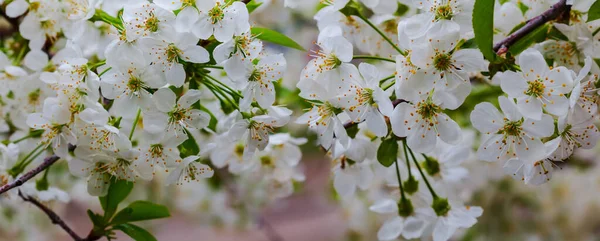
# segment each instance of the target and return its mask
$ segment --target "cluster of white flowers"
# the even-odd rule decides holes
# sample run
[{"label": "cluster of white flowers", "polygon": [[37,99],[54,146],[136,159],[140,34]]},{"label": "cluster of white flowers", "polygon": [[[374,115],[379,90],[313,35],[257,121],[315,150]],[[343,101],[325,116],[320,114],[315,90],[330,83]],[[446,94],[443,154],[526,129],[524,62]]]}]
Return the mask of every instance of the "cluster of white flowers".
[{"label": "cluster of white flowers", "polygon": [[[462,164],[472,159],[503,163],[505,173],[528,184],[538,185],[549,181],[556,164],[570,158],[577,148],[592,149],[600,137],[598,128],[599,76],[600,41],[597,36],[600,21],[586,21],[592,0],[568,1],[569,13],[543,25],[547,40],[515,50],[504,45],[493,60],[478,47],[473,19],[475,0],[321,0],[314,17],[319,33],[309,59],[297,79],[298,95],[312,105],[295,119],[292,110],[283,106],[276,90],[289,67],[283,54],[263,47],[263,39],[292,48],[297,43],[272,30],[261,31],[250,24],[250,13],[265,1],[207,0],[24,0],[0,1],[17,31],[1,41],[0,65],[0,186],[13,182],[47,155],[67,161],[70,173],[86,181],[88,194],[105,197],[113,180],[148,181],[164,172],[166,184],[181,184],[213,178],[222,188],[237,180],[244,190],[212,190],[208,182],[186,187],[189,198],[179,202],[183,208],[192,208],[208,199],[221,221],[232,224],[238,215],[223,200],[235,198],[252,206],[263,206],[273,200],[289,196],[305,178],[301,168],[301,146],[310,140],[286,134],[288,122],[306,126],[317,135],[317,143],[332,159],[332,183],[338,197],[361,217],[367,209],[383,217],[376,236],[380,240],[415,239],[447,241],[460,229],[471,228],[484,211],[479,207],[464,204],[470,200],[460,193],[463,185],[472,174]],[[496,2],[493,33],[489,36],[495,43],[514,36],[515,31],[560,1],[556,0],[505,0]],[[37,185],[27,183],[21,191],[43,200],[68,201],[68,194],[45,182],[47,171]],[[481,87],[498,91],[489,103],[478,99],[466,101],[474,88]],[[315,6],[316,1],[284,0],[286,6],[292,9]]]},{"label": "cluster of white flowers", "polygon": [[[87,179],[89,194],[96,196],[105,196],[111,179],[136,180],[151,180],[157,172],[167,172],[167,184],[180,184],[214,176],[213,168],[229,167],[232,174],[251,172],[276,189],[269,193],[273,197],[288,196],[293,190],[293,182],[303,181],[304,177],[297,167],[301,157],[299,147],[307,140],[273,132],[289,122],[292,111],[275,103],[275,84],[286,71],[286,61],[282,54],[267,54],[256,34],[252,34],[247,6],[242,2],[217,0],[179,1],[96,1],[92,0],[60,1],[48,0],[32,1],[16,0],[8,3],[6,9],[8,17],[21,19],[19,26],[20,37],[0,55],[2,93],[0,128],[8,146],[2,145],[2,184],[12,181],[33,161],[29,156],[38,156],[48,148],[57,156],[68,161],[69,170],[74,175]],[[32,148],[30,155],[22,158]]]},{"label": "cluster of white flowers", "polygon": [[[472,89],[471,79],[487,72],[489,63],[478,49],[464,45],[473,37],[472,19],[474,0],[416,0],[411,2],[375,1],[322,1],[326,5],[314,16],[320,31],[314,57],[302,71],[298,85],[301,96],[313,104],[313,108],[296,121],[307,125],[318,134],[320,145],[329,152],[334,160],[333,184],[340,197],[346,200],[358,199],[357,188],[372,193],[372,187],[399,186],[400,192],[372,198],[374,212],[395,214],[382,225],[378,233],[379,240],[395,240],[400,236],[409,239],[421,237],[447,241],[457,229],[471,227],[482,212],[481,208],[464,206],[456,194],[447,191],[468,176],[468,170],[459,164],[469,158],[471,151],[470,140],[464,140],[460,126],[447,113],[462,106]],[[568,40],[548,40],[519,54],[514,69],[496,73],[493,79],[507,95],[498,97],[503,116],[492,103],[479,103],[471,114],[471,125],[483,134],[481,144],[477,152],[477,159],[489,161],[503,160],[505,172],[529,184],[540,184],[549,181],[555,161],[567,159],[576,148],[592,148],[600,135],[596,126],[597,75],[589,75],[591,67],[598,68],[591,58],[597,58],[599,41],[590,32],[600,27],[583,21],[592,1],[580,1],[572,7],[570,25],[559,23],[553,24]],[[556,1],[534,1],[523,3],[505,1],[497,9],[495,38],[499,41],[513,31],[516,26],[550,8]],[[391,169],[392,180],[373,185],[373,177],[389,175],[387,169]],[[365,62],[355,65],[357,59],[376,60],[377,66]],[[375,13],[368,18],[361,14],[366,6]],[[398,14],[402,5],[418,11]],[[416,167],[422,177],[413,176],[409,170]],[[288,6],[297,8],[300,2],[288,0]],[[391,162],[386,163],[384,155],[391,155]],[[393,165],[400,169],[396,177]],[[398,152],[398,141],[403,150]],[[549,67],[546,59],[553,60]],[[523,12],[519,6],[529,9]]]}]

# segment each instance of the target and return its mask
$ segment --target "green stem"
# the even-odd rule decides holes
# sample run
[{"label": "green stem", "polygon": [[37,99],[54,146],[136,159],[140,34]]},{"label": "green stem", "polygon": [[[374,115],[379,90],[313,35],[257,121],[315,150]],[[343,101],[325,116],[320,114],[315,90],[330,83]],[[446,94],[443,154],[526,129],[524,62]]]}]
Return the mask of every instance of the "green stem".
[{"label": "green stem", "polygon": [[204,68],[220,69],[225,69],[221,66],[209,65],[202,65],[199,67]]},{"label": "green stem", "polygon": [[124,29],[122,22],[119,18],[111,16],[102,10],[100,9],[96,9],[95,12],[94,16],[88,20],[93,22],[96,21],[100,21],[104,22],[113,26],[119,30],[119,32],[123,31]]},{"label": "green stem", "polygon": [[396,157],[395,163],[396,175],[397,177],[402,200],[404,200],[406,199],[405,194],[403,189],[402,180],[400,174],[398,163],[398,161]]},{"label": "green stem", "polygon": [[217,86],[215,86],[215,84],[209,81],[204,81],[200,83],[204,84],[219,100],[219,101],[224,102],[224,99],[237,109],[239,110],[239,106],[233,101],[227,97],[228,96],[224,94],[222,89]]},{"label": "green stem", "polygon": [[401,55],[406,56],[406,52],[402,50],[389,38],[367,18],[360,14],[358,17],[365,21],[370,27],[371,27],[385,40],[395,49],[401,54]]},{"label": "green stem", "polygon": [[[230,93],[230,95],[235,95],[240,98],[243,98],[243,95],[242,95],[237,91],[228,86],[217,79],[210,75],[205,75],[206,77],[222,86],[228,90],[228,93]],[[215,87],[219,87],[217,86],[215,85]]]},{"label": "green stem", "polygon": [[44,144],[40,144],[35,148],[27,155],[20,161],[14,164],[13,168],[21,165],[26,161],[38,150],[44,146]]},{"label": "green stem", "polygon": [[388,84],[386,86],[382,86],[382,89],[385,90],[389,89],[391,87],[395,84],[395,80],[393,81],[392,81]]},{"label": "green stem", "polygon": [[141,110],[142,109],[138,108],[136,116],[132,125],[132,128],[129,134],[129,140],[131,140],[136,128],[140,117],[141,111]]},{"label": "green stem", "polygon": [[395,75],[391,75],[379,81],[380,84],[382,84],[386,81],[392,79],[396,78],[395,77]]},{"label": "green stem", "polygon": [[599,31],[600,33],[600,28],[596,29],[592,34],[592,36],[595,36]]},{"label": "green stem", "polygon": [[403,149],[406,161],[408,172],[410,177],[411,176],[412,176],[410,165],[410,162],[407,149],[407,145],[406,140],[403,140]]},{"label": "green stem", "polygon": [[32,137],[36,137],[40,136],[40,131],[43,133],[45,131],[40,129],[40,130],[29,131],[31,132],[29,134],[14,141],[12,143],[16,144],[24,140],[28,139]]},{"label": "green stem", "polygon": [[415,157],[413,152],[410,147],[407,146],[408,149],[414,162],[418,169],[422,177],[434,199],[435,199],[438,197],[434,190],[431,186],[420,166]]},{"label": "green stem", "polygon": [[353,59],[360,59],[377,60],[389,62],[395,63],[396,61],[392,59],[377,56],[361,55],[355,55],[354,54]]},{"label": "green stem", "polygon": [[89,69],[93,69],[103,65],[106,64],[106,60],[102,60],[102,61],[96,63],[89,66]]},{"label": "green stem", "polygon": [[17,66],[21,64],[20,63],[24,56],[27,48],[28,48],[27,45],[23,45],[18,54],[14,60],[13,61],[13,65]]},{"label": "green stem", "polygon": [[22,167],[24,169],[31,163],[40,155],[46,150],[44,149],[39,150],[35,155],[34,155],[25,163],[24,164]]},{"label": "green stem", "polygon": [[113,68],[111,67],[108,68],[101,72],[98,76],[100,77],[111,69]]}]

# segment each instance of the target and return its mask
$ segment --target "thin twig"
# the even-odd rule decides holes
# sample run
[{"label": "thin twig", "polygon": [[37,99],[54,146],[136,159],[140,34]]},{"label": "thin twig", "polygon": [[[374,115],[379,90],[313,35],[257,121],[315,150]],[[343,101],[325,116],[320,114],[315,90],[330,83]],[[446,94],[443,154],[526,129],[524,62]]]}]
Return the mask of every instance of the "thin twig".
[{"label": "thin twig", "polygon": [[55,155],[51,155],[53,156],[46,157],[42,163],[37,167],[26,173],[12,182],[1,187],[0,188],[0,194],[7,192],[9,190],[22,185],[24,183],[38,174],[60,159],[61,158]]},{"label": "thin twig", "polygon": [[551,6],[552,7],[541,14],[527,21],[525,25],[513,33],[503,40],[499,42],[494,46],[493,50],[499,55],[501,55],[507,52],[509,47],[533,31],[547,22],[555,19],[559,17],[565,11],[569,9],[568,5],[566,5],[566,0],[560,0],[559,2]]},{"label": "thin twig", "polygon": [[44,205],[34,198],[29,196],[24,195],[19,189],[18,194],[24,201],[32,203],[32,204],[40,209],[49,217],[53,224],[55,224],[59,226],[73,238],[73,240],[78,241],[83,241],[88,240],[82,238],[75,233],[56,213],[49,208]]}]

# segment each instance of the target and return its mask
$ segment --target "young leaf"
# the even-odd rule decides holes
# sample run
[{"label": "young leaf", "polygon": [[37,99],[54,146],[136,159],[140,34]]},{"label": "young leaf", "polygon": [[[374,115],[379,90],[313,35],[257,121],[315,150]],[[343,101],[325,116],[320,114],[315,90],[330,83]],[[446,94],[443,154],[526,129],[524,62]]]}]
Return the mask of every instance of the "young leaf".
[{"label": "young leaf", "polygon": [[251,2],[246,3],[246,7],[247,7],[249,13],[252,13],[256,8],[260,7],[263,3],[261,2],[257,2],[254,0],[249,1]]},{"label": "young leaf", "polygon": [[494,28],[493,24],[494,12],[494,8],[495,0],[476,0],[474,5],[472,22],[475,36],[475,41],[478,47],[486,59],[491,62],[495,61],[497,57],[493,49],[493,36]]},{"label": "young leaf", "polygon": [[600,1],[595,1],[591,6],[588,12],[588,17],[587,22],[589,22],[595,20],[600,19]]},{"label": "young leaf", "polygon": [[378,149],[377,154],[377,158],[379,162],[380,163],[384,166],[387,167],[391,166],[393,164],[397,157],[398,149],[398,143],[395,138],[391,138],[383,141]]},{"label": "young leaf", "polygon": [[156,241],[157,239],[150,233],[146,230],[136,225],[130,224],[122,224],[114,226],[114,229],[120,230],[124,233],[131,237],[133,240],[138,241]]},{"label": "young leaf", "polygon": [[101,216],[92,212],[92,211],[88,209],[87,212],[88,215],[94,226],[95,227],[102,227],[104,226],[104,222]]},{"label": "young leaf", "polygon": [[110,224],[115,225],[131,222],[169,217],[170,213],[167,207],[162,205],[156,204],[146,201],[135,201],[125,208],[118,212],[115,216],[111,221]]},{"label": "young leaf", "polygon": [[188,136],[188,139],[178,146],[179,151],[180,149],[180,154],[182,158],[193,155],[197,155],[200,151],[199,147],[193,136],[191,135],[190,131],[186,129],[187,130],[185,130]]},{"label": "young leaf", "polygon": [[131,191],[133,187],[133,183],[123,180],[119,180],[112,178],[107,195],[99,198],[102,207],[104,211],[104,218],[107,220],[111,218],[117,209],[119,203],[123,201],[128,195]]},{"label": "young leaf", "polygon": [[524,37],[519,40],[515,43],[509,48],[509,52],[514,56],[518,55],[520,53],[534,44],[537,43],[544,41],[548,35],[549,29],[552,25],[546,24],[542,26],[529,33]]},{"label": "young leaf", "polygon": [[266,28],[252,27],[251,31],[252,35],[256,36],[256,38],[276,44],[292,48],[303,51],[307,51],[304,48],[293,40],[286,36],[276,31],[272,30]]}]

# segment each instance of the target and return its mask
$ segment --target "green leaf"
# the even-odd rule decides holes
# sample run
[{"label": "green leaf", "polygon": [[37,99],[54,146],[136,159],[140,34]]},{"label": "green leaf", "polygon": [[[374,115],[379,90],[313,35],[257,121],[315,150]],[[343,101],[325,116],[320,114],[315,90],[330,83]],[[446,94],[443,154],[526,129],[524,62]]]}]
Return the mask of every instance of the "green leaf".
[{"label": "green leaf", "polygon": [[101,227],[106,226],[103,224],[105,224],[101,216],[92,212],[92,211],[88,209],[87,212],[88,215],[94,226],[95,227]]},{"label": "green leaf", "polygon": [[398,1],[398,6],[396,12],[395,11],[394,16],[401,16],[405,15],[408,12],[409,8],[408,6],[399,2]]},{"label": "green leaf", "polygon": [[546,40],[547,34],[548,36],[548,31],[551,26],[552,25],[546,24],[538,28],[529,33],[509,47],[509,52],[514,56],[518,55],[520,53],[528,48],[532,45],[543,41]]},{"label": "green leaf", "polygon": [[358,125],[359,124],[353,124],[348,128],[346,129],[347,133],[348,136],[352,138],[355,138],[359,130]]},{"label": "green leaf", "polygon": [[133,187],[133,183],[123,180],[118,180],[115,178],[111,178],[111,182],[108,191],[107,195],[99,198],[102,207],[104,211],[104,216],[105,220],[109,220],[114,214],[120,202],[122,202],[128,195],[131,191]]},{"label": "green leaf", "polygon": [[491,62],[495,61],[497,57],[493,48],[493,38],[494,28],[493,24],[494,14],[494,8],[495,0],[476,0],[474,5],[472,25],[473,23],[475,38],[475,42],[485,58]]},{"label": "green leaf", "polygon": [[588,12],[588,17],[587,22],[589,22],[595,20],[600,19],[600,1],[596,0],[591,6]]},{"label": "green leaf", "polygon": [[162,205],[156,204],[146,201],[135,201],[125,208],[118,212],[115,216],[111,221],[110,224],[115,225],[131,222],[162,218],[169,217],[170,213],[167,207]]},{"label": "green leaf", "polygon": [[387,167],[391,166],[396,160],[398,151],[398,143],[395,138],[391,138],[383,141],[379,147],[377,153],[377,158],[379,162],[380,163],[384,166]]},{"label": "green leaf", "polygon": [[[189,130],[185,129],[186,134],[187,132],[188,139],[178,146],[178,148],[180,152],[180,156],[183,158],[194,155],[197,155],[200,151],[199,147],[197,143]],[[211,119],[212,121],[212,116]]]},{"label": "green leaf", "polygon": [[157,239],[150,233],[146,230],[136,225],[130,224],[122,224],[114,226],[114,229],[121,230],[121,231],[129,236],[136,241],[156,241]]},{"label": "green leaf", "polygon": [[286,36],[276,31],[269,29],[266,28],[252,27],[251,32],[256,38],[276,44],[283,46],[292,48],[303,51],[307,51],[304,48],[293,40]]},{"label": "green leaf", "polygon": [[257,2],[254,0],[251,1],[247,3],[246,2],[246,6],[247,8],[249,13],[251,13],[257,8],[263,4],[262,2]]}]

